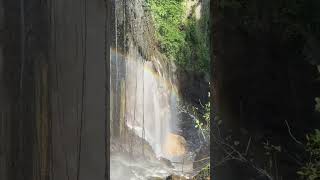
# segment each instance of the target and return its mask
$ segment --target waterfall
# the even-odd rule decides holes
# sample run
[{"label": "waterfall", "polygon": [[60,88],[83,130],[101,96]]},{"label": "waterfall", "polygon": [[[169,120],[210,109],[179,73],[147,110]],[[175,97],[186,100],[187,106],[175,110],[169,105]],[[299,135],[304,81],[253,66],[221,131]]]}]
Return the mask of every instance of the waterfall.
[{"label": "waterfall", "polygon": [[173,89],[153,68],[152,62],[146,61],[140,56],[137,54],[134,56],[128,56],[127,59],[121,58],[120,59],[125,62],[121,63],[127,68],[125,83],[126,83],[126,124],[128,128],[133,130],[139,137],[145,139],[151,146],[157,157],[164,157],[170,160],[170,158],[165,151],[164,146],[166,137],[175,129],[177,129],[175,113],[176,115],[176,98],[177,98]]},{"label": "waterfall", "polygon": [[[138,161],[144,161],[140,159],[145,157],[146,146],[150,146],[149,153],[149,157],[152,150],[156,159],[164,158],[173,162],[181,161],[186,152],[186,143],[183,137],[176,134],[178,131],[177,103],[178,99],[176,88],[162,77],[160,72],[156,72],[153,62],[144,60],[142,56],[134,49],[127,55],[122,54],[113,50],[112,53],[112,63],[111,70],[115,79],[111,79],[113,91],[112,92],[113,99],[112,106],[114,106],[112,118],[119,118],[112,120],[113,124],[117,124],[113,129],[117,128],[119,132],[118,136],[114,134],[112,138],[122,143],[121,149],[130,156],[131,162]],[[135,138],[131,135],[135,134]],[[142,139],[139,143],[139,138]]]},{"label": "waterfall", "polygon": [[[129,1],[116,0],[114,10],[114,38],[113,47],[111,51],[111,95],[110,93],[111,117],[111,179],[147,179],[151,177],[159,177],[163,178],[171,174],[187,174],[192,172],[192,156],[187,142],[181,134],[180,121],[178,110],[179,95],[177,90],[177,86],[174,82],[172,67],[168,60],[163,58],[160,53],[151,53],[150,50],[145,30],[143,25],[144,11],[139,9],[142,7],[143,0]],[[125,13],[134,11],[134,15],[128,15]]]}]

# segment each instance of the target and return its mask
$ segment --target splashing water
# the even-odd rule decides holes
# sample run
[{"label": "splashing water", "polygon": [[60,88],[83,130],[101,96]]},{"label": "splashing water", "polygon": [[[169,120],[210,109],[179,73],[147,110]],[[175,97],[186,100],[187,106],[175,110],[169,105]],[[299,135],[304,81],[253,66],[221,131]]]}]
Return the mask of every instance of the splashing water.
[{"label": "splashing water", "polygon": [[[177,108],[178,96],[175,86],[171,83],[165,80],[162,74],[153,63],[157,62],[145,61],[135,50],[129,51],[130,56],[125,56],[112,50],[112,65],[111,70],[115,78],[111,79],[113,90],[113,101],[110,105],[120,107],[116,110],[113,110],[113,118],[118,117],[118,119],[113,119],[113,124],[118,124],[118,126],[114,126],[113,129],[120,128],[119,139],[127,139],[122,147],[127,153],[122,155],[113,153],[111,159],[111,166],[117,170],[112,173],[119,173],[125,170],[131,169],[131,174],[126,174],[128,177],[131,176],[141,179],[138,172],[144,172],[145,177],[151,176],[166,176],[174,171],[188,171],[187,166],[183,167],[176,165],[170,168],[164,166],[163,163],[160,167],[159,159],[163,158],[173,162],[184,163],[187,152],[186,140],[178,134],[179,129]],[[131,130],[138,137],[144,140],[150,146],[157,160],[152,161],[138,158],[144,156],[145,147],[143,143],[132,143],[132,135],[126,134],[124,129]],[[115,116],[118,112],[119,116]],[[150,171],[145,170],[151,168]],[[133,158],[132,154],[135,154]]]}]

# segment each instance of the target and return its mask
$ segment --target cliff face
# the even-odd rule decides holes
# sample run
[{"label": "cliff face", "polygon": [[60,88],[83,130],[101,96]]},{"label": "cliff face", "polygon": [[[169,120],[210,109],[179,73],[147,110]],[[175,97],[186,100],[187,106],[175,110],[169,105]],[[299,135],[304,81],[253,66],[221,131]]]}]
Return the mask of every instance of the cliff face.
[{"label": "cliff face", "polygon": [[[130,135],[130,131],[127,130],[126,125],[134,130],[137,135],[146,138],[156,153],[145,152],[144,156],[150,156],[167,154],[166,158],[170,156],[181,156],[195,153],[195,149],[200,148],[200,140],[192,118],[185,112],[185,116],[176,109],[178,104],[177,89],[184,93],[181,99],[183,101],[187,99],[188,93],[193,95],[191,103],[199,104],[199,96],[204,97],[208,95],[207,82],[203,75],[196,75],[191,72],[179,72],[173,61],[168,59],[165,55],[160,52],[153,21],[145,0],[138,0],[134,1],[115,1],[115,22],[113,30],[114,37],[112,47],[111,79],[112,103],[111,109],[112,117],[112,136],[119,141],[112,141],[112,146],[114,150],[111,158],[116,158],[115,154],[121,150],[125,153],[130,153],[136,159],[142,156],[143,148],[140,143],[131,143],[140,141],[137,137]],[[188,161],[184,169],[184,173],[192,169],[192,160]],[[133,169],[124,164],[120,170],[126,168],[129,173]],[[180,157],[173,157],[178,159],[172,161],[180,161]],[[137,160],[142,166],[145,162]],[[186,85],[180,87],[180,81]],[[144,137],[143,133],[143,128],[146,133]],[[118,164],[115,159],[113,163]],[[167,131],[171,132],[168,136]],[[122,150],[120,145],[122,143]]]},{"label": "cliff face", "polygon": [[173,62],[168,59],[159,51],[158,46],[158,42],[155,35],[154,23],[151,16],[151,13],[147,7],[145,0],[139,0],[135,1],[127,1],[129,2],[118,1],[116,6],[119,8],[116,15],[119,18],[117,19],[118,25],[118,31],[120,35],[119,37],[118,43],[124,52],[129,54],[133,51],[137,51],[146,61],[151,61],[153,65],[152,65],[155,71],[162,75],[164,79],[171,81],[171,84],[174,85],[175,77],[174,73],[176,68]]}]

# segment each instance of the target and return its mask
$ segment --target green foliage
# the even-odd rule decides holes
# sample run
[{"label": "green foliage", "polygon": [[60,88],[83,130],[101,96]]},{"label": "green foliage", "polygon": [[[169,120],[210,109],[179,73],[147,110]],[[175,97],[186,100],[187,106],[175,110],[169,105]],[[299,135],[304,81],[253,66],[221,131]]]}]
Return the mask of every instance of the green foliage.
[{"label": "green foliage", "polygon": [[191,17],[186,19],[186,9],[184,5],[185,0],[146,0],[155,23],[156,32],[156,36],[159,42],[160,50],[170,59],[174,60],[176,64],[185,69],[200,72],[209,72],[209,45],[208,22],[209,12],[198,20],[197,21],[192,12]]},{"label": "green foliage", "polygon": [[309,152],[311,156],[314,160],[320,160],[320,130],[316,129],[314,133],[312,134],[307,135],[306,138],[308,142],[307,143],[307,152]]},{"label": "green foliage", "polygon": [[[306,151],[309,155],[309,161],[303,166],[301,168],[297,173],[299,174],[302,179],[307,180],[315,180],[320,178],[320,130],[316,129],[314,132],[306,135],[307,144],[306,145]],[[315,111],[316,111],[320,112],[320,98],[316,96],[315,100],[316,102],[315,107]]]},{"label": "green foliage", "polygon": [[[203,115],[200,116],[200,118],[196,119],[195,123],[195,127],[199,129],[202,134],[205,140],[206,139],[210,139],[210,101],[206,103],[203,108],[204,108],[204,112]],[[199,114],[196,110],[198,109],[194,108],[193,109],[193,113],[195,114]],[[210,98],[210,93],[209,96]]]},{"label": "green foliage", "polygon": [[[182,49],[180,56],[178,56],[178,62],[182,62],[187,63],[188,66],[191,66],[191,69],[200,72],[209,72],[210,68],[210,61],[209,44],[208,46],[209,41],[208,37],[209,37],[207,24],[208,26],[208,16],[204,16],[198,22],[194,16],[191,16],[187,21],[185,26],[186,28],[185,33],[186,31],[186,41],[188,46],[183,46]],[[194,62],[186,61],[190,59],[196,60],[194,64]],[[188,51],[193,53],[192,54],[184,53]]]},{"label": "green foliage", "polygon": [[307,163],[299,172],[298,170],[298,174],[303,178],[301,179],[310,180],[318,180],[320,177],[320,165],[319,163],[315,164],[317,163]]},{"label": "green foliage", "polygon": [[185,32],[180,30],[183,24],[182,22],[182,18],[184,15],[184,11],[183,0],[146,0],[149,6],[153,16],[157,33],[157,37],[160,43],[160,48],[169,58],[176,57],[178,53],[181,46],[185,45]]},{"label": "green foliage", "polygon": [[210,175],[210,164],[208,164],[202,169],[201,170],[199,173],[195,178],[197,180],[202,180],[209,179]]},{"label": "green foliage", "polygon": [[308,153],[310,157],[308,162],[297,172],[301,177],[302,179],[307,180],[315,180],[320,178],[320,130],[316,129],[315,132],[310,134],[306,136],[307,141],[306,150]]}]

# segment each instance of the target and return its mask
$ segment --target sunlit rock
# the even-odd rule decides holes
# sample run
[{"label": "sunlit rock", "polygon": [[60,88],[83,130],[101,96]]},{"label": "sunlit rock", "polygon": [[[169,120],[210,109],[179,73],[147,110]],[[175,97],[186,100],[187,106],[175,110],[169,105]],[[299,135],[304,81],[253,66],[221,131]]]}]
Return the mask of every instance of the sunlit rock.
[{"label": "sunlit rock", "polygon": [[164,146],[164,152],[171,156],[181,156],[185,154],[186,152],[186,141],[182,136],[170,133],[169,133],[166,138]]}]

